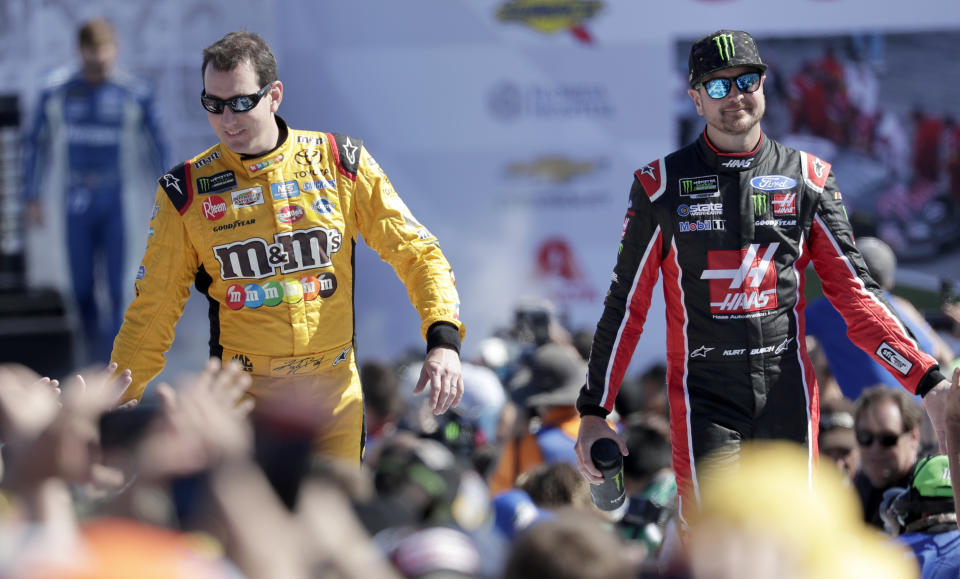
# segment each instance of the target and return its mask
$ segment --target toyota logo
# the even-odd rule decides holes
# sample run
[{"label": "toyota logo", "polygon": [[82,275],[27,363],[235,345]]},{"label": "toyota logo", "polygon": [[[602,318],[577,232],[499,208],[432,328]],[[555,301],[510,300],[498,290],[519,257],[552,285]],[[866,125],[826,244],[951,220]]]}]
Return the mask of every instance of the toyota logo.
[{"label": "toyota logo", "polygon": [[299,164],[307,166],[320,162],[322,158],[321,151],[314,149],[305,149],[297,152],[294,157],[295,161]]}]

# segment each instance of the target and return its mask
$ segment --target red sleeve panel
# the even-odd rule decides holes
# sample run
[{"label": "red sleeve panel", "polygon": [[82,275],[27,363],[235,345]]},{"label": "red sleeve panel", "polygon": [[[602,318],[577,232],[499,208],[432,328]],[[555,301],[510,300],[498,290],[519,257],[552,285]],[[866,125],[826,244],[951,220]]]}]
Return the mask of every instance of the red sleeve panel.
[{"label": "red sleeve panel", "polygon": [[582,414],[605,416],[613,410],[614,402],[642,331],[662,261],[664,243],[662,230],[655,217],[652,202],[664,190],[658,178],[650,178],[653,172],[659,177],[659,162],[637,172],[630,195],[630,203],[624,222],[623,232],[616,265],[604,303],[604,311],[597,327],[590,355],[587,383],[581,392],[577,406]]},{"label": "red sleeve panel", "polygon": [[[809,238],[810,252],[814,266],[822,282],[825,295],[842,315],[847,325],[850,339],[887,369],[910,393],[925,393],[930,387],[920,387],[922,383],[939,376],[939,367],[934,359],[919,349],[912,336],[888,302],[877,284],[871,277],[855,244],[842,201],[829,165],[805,153],[805,184],[819,191],[819,200]],[[813,174],[815,167],[821,168],[822,174]],[[928,377],[935,370],[936,374]]]}]

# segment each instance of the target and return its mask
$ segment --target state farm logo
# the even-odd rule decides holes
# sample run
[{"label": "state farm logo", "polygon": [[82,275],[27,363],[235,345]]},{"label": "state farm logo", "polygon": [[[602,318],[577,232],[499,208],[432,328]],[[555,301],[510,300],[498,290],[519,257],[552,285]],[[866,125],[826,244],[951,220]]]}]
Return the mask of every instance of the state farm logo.
[{"label": "state farm logo", "polygon": [[280,222],[287,224],[291,224],[296,222],[303,218],[305,213],[303,208],[293,205],[288,205],[281,208],[277,213],[277,217]]},{"label": "state farm logo", "polygon": [[217,195],[212,195],[204,200],[202,204],[202,212],[204,217],[208,220],[215,221],[220,219],[226,214],[226,203],[223,198]]},{"label": "state farm logo", "polygon": [[773,259],[780,242],[775,242],[763,249],[758,243],[741,250],[714,250],[708,252],[708,269],[702,272],[700,279],[710,280],[710,308],[712,314],[731,314],[752,312],[773,309],[777,307],[777,276]]}]

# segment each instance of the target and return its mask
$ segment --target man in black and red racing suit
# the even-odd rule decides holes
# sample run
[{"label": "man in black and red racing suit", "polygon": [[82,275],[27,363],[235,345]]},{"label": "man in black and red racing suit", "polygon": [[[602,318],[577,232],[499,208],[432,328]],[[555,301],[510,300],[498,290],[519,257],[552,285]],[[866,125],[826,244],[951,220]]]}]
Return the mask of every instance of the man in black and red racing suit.
[{"label": "man in black and red racing suit", "polygon": [[[817,384],[804,341],[804,273],[811,260],[822,281],[825,294],[844,316],[852,339],[894,374],[909,392],[924,395],[936,387],[939,395],[947,386],[936,362],[919,349],[871,277],[856,247],[831,165],[815,156],[783,146],[762,133],[756,123],[753,149],[725,154],[709,139],[716,129],[707,110],[708,127],[695,142],[636,171],[612,281],[592,345],[587,381],[577,403],[583,420],[577,446],[579,468],[592,483],[602,480],[589,462],[589,447],[599,438],[612,438],[627,452],[618,435],[601,421],[611,410],[639,338],[658,276],[662,270],[667,324],[667,378],[674,466],[683,513],[699,500],[699,460],[710,453],[713,466],[734,460],[742,441],[752,439],[786,439],[807,445],[810,466],[816,461],[819,413]],[[762,93],[744,91],[739,97],[762,98]],[[698,107],[719,105],[696,100]],[[752,70],[742,66],[731,74]]]}]

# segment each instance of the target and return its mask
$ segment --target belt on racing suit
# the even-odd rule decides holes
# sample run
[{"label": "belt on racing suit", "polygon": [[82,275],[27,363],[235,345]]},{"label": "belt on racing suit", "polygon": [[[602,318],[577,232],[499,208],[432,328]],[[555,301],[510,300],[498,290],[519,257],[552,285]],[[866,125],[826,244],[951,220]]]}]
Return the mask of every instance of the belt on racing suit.
[{"label": "belt on racing suit", "polygon": [[347,342],[329,350],[321,352],[290,357],[274,357],[243,352],[227,348],[223,349],[221,358],[225,364],[228,360],[236,360],[242,364],[245,371],[258,376],[285,377],[317,375],[329,373],[335,368],[342,364],[349,364],[352,360],[351,352],[352,348],[352,342]]},{"label": "belt on racing suit", "polygon": [[331,457],[339,457],[358,464],[362,461],[364,442],[364,417],[362,391],[351,341],[326,351],[290,357],[275,357],[252,354],[224,348],[221,359],[225,362],[232,359],[239,361],[247,372],[253,374],[253,384],[247,393],[264,404],[271,400],[284,400],[319,419],[314,426],[319,427],[313,446],[315,453]]}]

